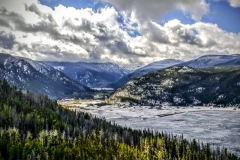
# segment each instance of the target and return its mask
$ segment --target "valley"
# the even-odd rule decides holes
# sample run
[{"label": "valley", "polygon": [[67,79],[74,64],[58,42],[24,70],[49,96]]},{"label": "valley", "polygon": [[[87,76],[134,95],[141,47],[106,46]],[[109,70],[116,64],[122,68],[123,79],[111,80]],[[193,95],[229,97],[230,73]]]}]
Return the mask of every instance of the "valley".
[{"label": "valley", "polygon": [[234,153],[240,157],[239,142],[237,139],[240,139],[240,128],[239,124],[240,118],[240,109],[235,107],[222,108],[206,107],[201,106],[187,107],[168,106],[164,106],[159,109],[158,107],[144,106],[128,106],[123,104],[121,105],[99,105],[104,103],[104,101],[78,100],[69,100],[67,101],[59,101],[60,104],[66,107],[71,110],[89,113],[98,117],[101,117],[120,125],[142,130],[144,129],[148,129],[160,132],[173,133],[173,134],[182,135],[189,140],[194,138],[204,143],[209,143],[216,147],[226,147],[233,153]]},{"label": "valley", "polygon": [[240,0],[153,0],[147,1],[139,0],[10,0],[0,0],[0,160],[240,160],[240,4]]},{"label": "valley", "polygon": [[[6,80],[0,81],[0,143],[0,158],[3,159],[100,159],[164,159],[168,160],[177,159],[184,159],[188,160],[197,159],[222,159],[237,160],[237,154],[233,154],[234,150],[228,151],[224,148],[216,147],[209,143],[201,143],[194,139],[187,139],[182,136],[169,133],[159,132],[152,131],[150,126],[146,129],[140,128],[140,130],[134,129],[138,127],[131,126],[132,128],[122,126],[103,118],[99,118],[95,115],[85,112],[86,108],[96,106],[104,109],[106,105],[103,101],[98,100],[90,103],[90,100],[81,100],[73,101],[69,98],[62,102],[64,107],[42,95],[35,95],[29,92],[24,93],[15,87],[11,87]],[[75,106],[83,107],[85,111],[73,111],[65,108],[71,103]],[[151,111],[148,107],[146,111]]]},{"label": "valley", "polygon": [[[110,63],[60,62],[42,62],[19,57],[14,57],[7,54],[0,54],[0,80],[3,79],[2,86],[15,86],[14,89],[19,94],[24,97],[32,99],[41,104],[39,110],[41,112],[44,102],[52,100],[47,100],[47,96],[53,100],[52,103],[65,110],[69,111],[73,114],[87,114],[83,118],[84,123],[80,123],[76,126],[74,120],[71,122],[72,128],[71,133],[76,137],[80,132],[85,139],[85,130],[88,130],[87,136],[95,134],[93,122],[88,120],[90,115],[98,120],[95,121],[105,121],[111,125],[124,128],[124,132],[114,132],[114,134],[119,134],[125,138],[124,145],[132,143],[126,134],[128,126],[133,132],[152,134],[156,132],[157,134],[161,133],[167,137],[172,137],[168,143],[172,143],[177,136],[179,140],[184,141],[182,135],[190,142],[186,145],[195,144],[195,139],[201,144],[203,152],[205,155],[204,145],[211,146],[213,156],[215,151],[226,154],[221,148],[226,147],[230,152],[240,157],[239,143],[240,135],[240,128],[239,124],[240,110],[239,106],[240,102],[240,68],[238,64],[239,55],[225,56],[212,55],[210,56],[204,56],[197,59],[186,62],[171,59],[157,62],[144,66],[132,72],[122,68],[115,64]],[[22,99],[14,100],[9,92],[9,100],[2,100],[3,104],[10,102],[14,104],[15,102],[24,103]],[[53,122],[43,120],[42,129],[48,130],[48,126]],[[105,132],[109,137],[113,134],[108,129],[101,125],[97,132],[104,128]],[[8,119],[5,115],[7,108],[3,105],[1,110],[4,114],[3,119]],[[175,153],[171,153],[171,146],[166,146],[172,156],[176,156]],[[32,127],[34,136],[41,137]],[[139,136],[137,142],[144,140],[144,136]],[[68,120],[68,116],[63,115],[63,122]],[[10,108],[13,117],[17,113]],[[57,111],[51,111],[51,114],[58,114]],[[101,146],[103,141],[96,141]],[[69,132],[65,125],[64,131]],[[118,143],[115,138],[114,145]],[[35,113],[30,108],[31,114]],[[33,98],[39,94],[39,98]],[[51,130],[57,127],[53,125]],[[31,123],[28,119],[26,124]],[[46,102],[45,107],[49,107]],[[95,142],[92,138],[90,142]],[[189,152],[190,156],[194,152]],[[31,108],[31,102],[28,107]],[[49,118],[47,115],[44,119]],[[136,144],[141,147],[140,143]],[[77,128],[81,125],[81,129]],[[197,155],[200,157],[204,155]]]}]

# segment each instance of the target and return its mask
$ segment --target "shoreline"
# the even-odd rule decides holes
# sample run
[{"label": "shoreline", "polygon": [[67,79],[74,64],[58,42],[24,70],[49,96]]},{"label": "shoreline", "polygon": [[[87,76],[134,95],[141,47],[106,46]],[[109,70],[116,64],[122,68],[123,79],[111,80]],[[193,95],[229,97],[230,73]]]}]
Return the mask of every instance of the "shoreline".
[{"label": "shoreline", "polygon": [[118,118],[126,117],[133,118],[138,118],[138,117],[144,120],[148,119],[149,118],[162,118],[168,116],[173,116],[179,114],[186,114],[189,112],[202,112],[217,111],[221,111],[240,112],[240,109],[236,107],[216,107],[210,106],[212,107],[202,106],[162,106],[160,109],[158,105],[153,107],[151,106],[141,106],[135,105],[137,106],[117,105],[108,105],[103,102],[105,101],[95,100],[70,100],[66,101],[63,101],[57,102],[61,105],[66,108],[74,111],[78,111],[87,112],[101,118],[103,117],[107,119]]}]

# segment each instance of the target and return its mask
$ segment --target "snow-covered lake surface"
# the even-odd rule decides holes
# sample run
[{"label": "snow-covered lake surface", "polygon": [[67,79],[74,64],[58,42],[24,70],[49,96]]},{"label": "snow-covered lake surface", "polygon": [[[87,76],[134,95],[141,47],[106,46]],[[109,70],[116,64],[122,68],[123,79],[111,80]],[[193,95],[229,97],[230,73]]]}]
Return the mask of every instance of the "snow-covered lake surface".
[{"label": "snow-covered lake surface", "polygon": [[90,113],[99,117],[104,117],[108,120],[113,121],[118,124],[124,126],[130,127],[136,129],[143,129],[147,128],[151,129],[155,131],[164,132],[168,132],[179,135],[183,134],[185,138],[190,139],[194,138],[202,142],[207,142],[216,146],[225,147],[233,153],[234,153],[240,157],[240,109],[228,108],[193,107],[162,107],[162,109],[152,108],[151,110],[149,106],[142,107],[136,106],[132,107],[116,106],[111,105],[109,106],[90,106],[82,104],[80,105],[74,104],[77,110],[78,110]]}]

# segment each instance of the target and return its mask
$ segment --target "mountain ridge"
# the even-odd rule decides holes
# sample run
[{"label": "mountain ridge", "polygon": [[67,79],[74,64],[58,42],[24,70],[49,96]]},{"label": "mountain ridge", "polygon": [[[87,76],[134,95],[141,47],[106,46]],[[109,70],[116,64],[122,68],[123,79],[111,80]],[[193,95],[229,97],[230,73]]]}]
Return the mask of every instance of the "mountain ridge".
[{"label": "mountain ridge", "polygon": [[[114,82],[108,86],[116,89],[121,87],[129,81],[134,78],[151,72],[154,71],[176,65],[183,66],[188,66],[198,68],[204,68],[216,66],[221,66],[236,65],[240,65],[240,56],[239,54],[231,55],[217,55],[211,54],[213,55],[206,55],[199,57],[195,59],[184,62],[179,60],[171,59],[167,59],[160,61],[154,62],[149,64],[134,71],[128,75],[125,76],[118,81]],[[156,67],[153,65],[157,64],[157,66]],[[147,69],[150,68],[149,70]]]},{"label": "mountain ridge", "polygon": [[169,105],[187,106],[188,105],[206,105],[213,104],[222,106],[231,105],[235,105],[240,103],[240,66],[226,66],[207,68],[194,68],[187,66],[174,66],[161,70],[155,71],[133,79],[121,88],[120,88],[109,98],[112,103],[117,103],[123,101],[131,101],[143,105],[161,105],[165,103]]},{"label": "mountain ridge", "polygon": [[28,90],[34,93],[38,93],[45,94],[54,99],[69,97],[76,96],[80,93],[91,91],[89,88],[73,80],[61,72],[56,70],[52,67],[44,63],[23,58],[15,57],[8,54],[0,54],[0,79],[6,79],[10,83],[24,90]]},{"label": "mountain ridge", "polygon": [[107,86],[110,87],[115,88],[115,89],[119,88],[125,84],[130,80],[136,77],[143,75],[147,73],[161,69],[162,69],[178,64],[182,63],[183,61],[172,59],[167,59],[163,60],[151,63],[136,70],[129,74],[125,76],[119,80]]},{"label": "mountain ridge", "polygon": [[101,63],[75,62],[53,62],[47,61],[49,62],[44,62],[59,70],[63,72],[70,77],[87,86],[91,88],[98,88],[105,87],[110,83],[112,83],[118,80],[129,73],[130,73],[130,71],[120,67],[120,66],[114,63],[109,62],[105,63]]},{"label": "mountain ridge", "polygon": [[236,61],[240,61],[240,55],[205,55],[198,58],[185,62],[181,63],[180,65],[193,67],[198,68],[203,68],[217,66],[222,66],[233,65],[237,65],[230,62]]}]

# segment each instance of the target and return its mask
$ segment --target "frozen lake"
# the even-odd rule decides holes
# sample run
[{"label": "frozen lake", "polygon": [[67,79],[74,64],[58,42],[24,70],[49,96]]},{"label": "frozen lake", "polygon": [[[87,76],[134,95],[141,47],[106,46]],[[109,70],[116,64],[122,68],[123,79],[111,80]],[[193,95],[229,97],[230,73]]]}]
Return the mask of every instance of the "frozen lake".
[{"label": "frozen lake", "polygon": [[187,139],[191,139],[195,138],[202,142],[207,142],[216,146],[223,146],[228,148],[232,152],[236,154],[240,157],[240,112],[224,111],[196,111],[194,112],[189,112],[182,114],[178,114],[170,116],[162,117],[157,117],[153,118],[153,117],[143,120],[138,118],[130,118],[126,119],[122,118],[110,118],[110,120],[114,121],[120,125],[127,126],[138,129],[148,128],[159,131],[164,131],[169,132],[175,134],[183,134]]},{"label": "frozen lake", "polygon": [[221,109],[202,107],[187,107],[189,108],[181,107],[180,108],[174,107],[164,107],[161,109],[150,109],[150,107],[139,107],[137,106],[128,108],[115,106],[104,106],[100,107],[96,106],[87,106],[77,110],[84,111],[95,115],[99,117],[104,117],[108,120],[113,121],[120,125],[130,127],[136,129],[142,129],[149,128],[155,131],[164,132],[168,132],[179,135],[183,134],[185,138],[190,139],[194,138],[202,142],[207,142],[215,146],[226,147],[230,152],[234,153],[240,157],[240,109],[233,110],[233,108]]}]

